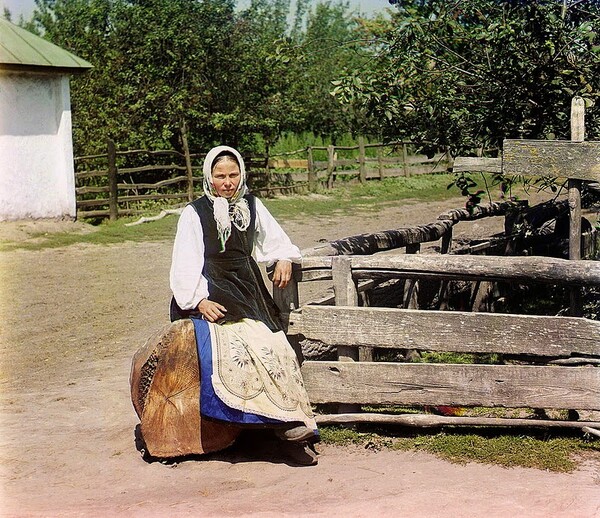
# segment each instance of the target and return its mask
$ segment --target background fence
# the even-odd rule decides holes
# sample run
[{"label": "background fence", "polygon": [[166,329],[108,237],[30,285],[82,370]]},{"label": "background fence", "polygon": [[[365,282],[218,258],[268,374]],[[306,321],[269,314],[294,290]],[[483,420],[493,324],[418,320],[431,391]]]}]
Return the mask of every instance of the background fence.
[{"label": "background fence", "polygon": [[[78,218],[109,218],[114,221],[119,216],[135,215],[146,212],[151,204],[182,205],[201,195],[203,154],[190,153],[184,133],[182,152],[174,150],[133,150],[119,151],[112,140],[108,140],[106,153],[75,158],[75,172]],[[252,191],[267,194],[313,191],[318,187],[331,188],[336,181],[383,179],[389,177],[445,172],[452,168],[452,161],[447,153],[439,153],[431,157],[413,154],[414,143],[406,142],[364,144],[364,139],[359,137],[357,146],[314,146],[283,155],[267,157],[244,157]]]}]

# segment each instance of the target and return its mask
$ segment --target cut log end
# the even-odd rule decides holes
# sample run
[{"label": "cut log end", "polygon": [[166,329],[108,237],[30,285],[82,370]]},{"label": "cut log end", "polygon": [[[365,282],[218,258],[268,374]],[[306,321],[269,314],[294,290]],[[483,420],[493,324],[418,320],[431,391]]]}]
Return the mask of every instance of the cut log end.
[{"label": "cut log end", "polygon": [[140,430],[148,454],[154,457],[165,458],[207,453],[223,449],[231,445],[239,435],[239,428],[228,424],[203,419],[200,414],[200,374],[193,323],[188,319],[176,321],[164,327],[150,338],[136,353],[133,358],[130,380],[132,402],[141,423]]}]

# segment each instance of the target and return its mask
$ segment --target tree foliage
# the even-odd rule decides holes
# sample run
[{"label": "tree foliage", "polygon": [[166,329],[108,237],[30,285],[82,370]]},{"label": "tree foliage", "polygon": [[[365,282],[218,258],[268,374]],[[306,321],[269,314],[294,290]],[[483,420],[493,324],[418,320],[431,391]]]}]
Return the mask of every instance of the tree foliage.
[{"label": "tree foliage", "polygon": [[93,70],[72,80],[72,105],[76,154],[86,154],[103,149],[106,136],[114,139],[121,148],[180,146],[180,127],[186,122],[192,149],[203,149],[219,141],[248,149],[269,148],[283,132],[309,132],[334,142],[347,132],[421,142],[425,149],[448,145],[456,154],[499,148],[503,138],[569,138],[569,107],[572,96],[581,94],[588,103],[588,139],[598,138],[600,129],[595,106],[600,90],[599,2],[592,0],[391,0],[390,15],[368,19],[356,15],[345,0],[249,0],[241,10],[234,0],[37,0],[33,20],[22,24],[94,64]]},{"label": "tree foliage", "polygon": [[[329,92],[330,82],[351,58],[345,47],[352,41],[355,23],[347,4],[327,2],[313,6],[309,0],[298,0],[296,17],[289,17],[290,0],[251,0],[244,9],[237,9],[234,0],[37,0],[33,20],[23,25],[90,62],[95,66],[90,72],[72,79],[72,103],[75,151],[79,154],[94,153],[104,148],[107,136],[114,139],[121,148],[144,148],[181,147],[180,130],[184,122],[189,129],[190,146],[201,150],[219,141],[249,149],[272,145],[282,132],[314,130],[320,134],[334,134],[350,126],[346,110],[334,101]],[[283,59],[282,42],[286,42],[301,59]],[[318,46],[327,41],[327,48]]]},{"label": "tree foliage", "polygon": [[[336,83],[335,94],[343,103],[367,109],[382,125],[382,130],[389,139],[402,138],[449,147],[457,153],[469,153],[476,149],[500,148],[503,138],[569,138],[569,105],[574,94],[583,96],[591,108],[600,93],[600,73],[599,7],[596,1],[561,2],[539,0],[523,1],[474,0],[452,1],[432,0],[428,1],[397,1],[397,11],[389,22],[371,28],[370,33],[376,39],[379,50],[370,70],[347,74]],[[588,130],[590,139],[600,134],[600,124],[594,120],[592,110]]]}]

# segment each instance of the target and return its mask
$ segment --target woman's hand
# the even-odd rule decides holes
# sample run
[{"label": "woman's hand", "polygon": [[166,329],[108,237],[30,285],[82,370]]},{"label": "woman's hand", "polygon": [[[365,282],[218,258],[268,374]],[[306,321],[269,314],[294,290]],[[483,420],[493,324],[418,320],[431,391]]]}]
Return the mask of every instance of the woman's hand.
[{"label": "woman's hand", "polygon": [[213,322],[213,323],[220,319],[224,317],[227,311],[225,307],[220,304],[206,298],[201,300],[197,307],[198,311],[202,314],[206,321]]},{"label": "woman's hand", "polygon": [[292,273],[292,265],[291,261],[285,260],[279,260],[275,266],[273,275],[272,279],[275,286],[282,289],[286,287],[289,283],[291,279]]}]

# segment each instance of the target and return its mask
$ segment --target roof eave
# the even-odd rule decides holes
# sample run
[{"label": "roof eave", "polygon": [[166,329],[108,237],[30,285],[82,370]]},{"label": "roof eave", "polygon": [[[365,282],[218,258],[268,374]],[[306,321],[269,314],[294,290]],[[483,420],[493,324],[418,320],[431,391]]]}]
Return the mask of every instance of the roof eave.
[{"label": "roof eave", "polygon": [[90,70],[94,66],[84,67],[80,66],[76,67],[48,66],[22,64],[0,63],[0,71],[23,72],[31,72],[49,74],[59,74],[80,75]]}]

